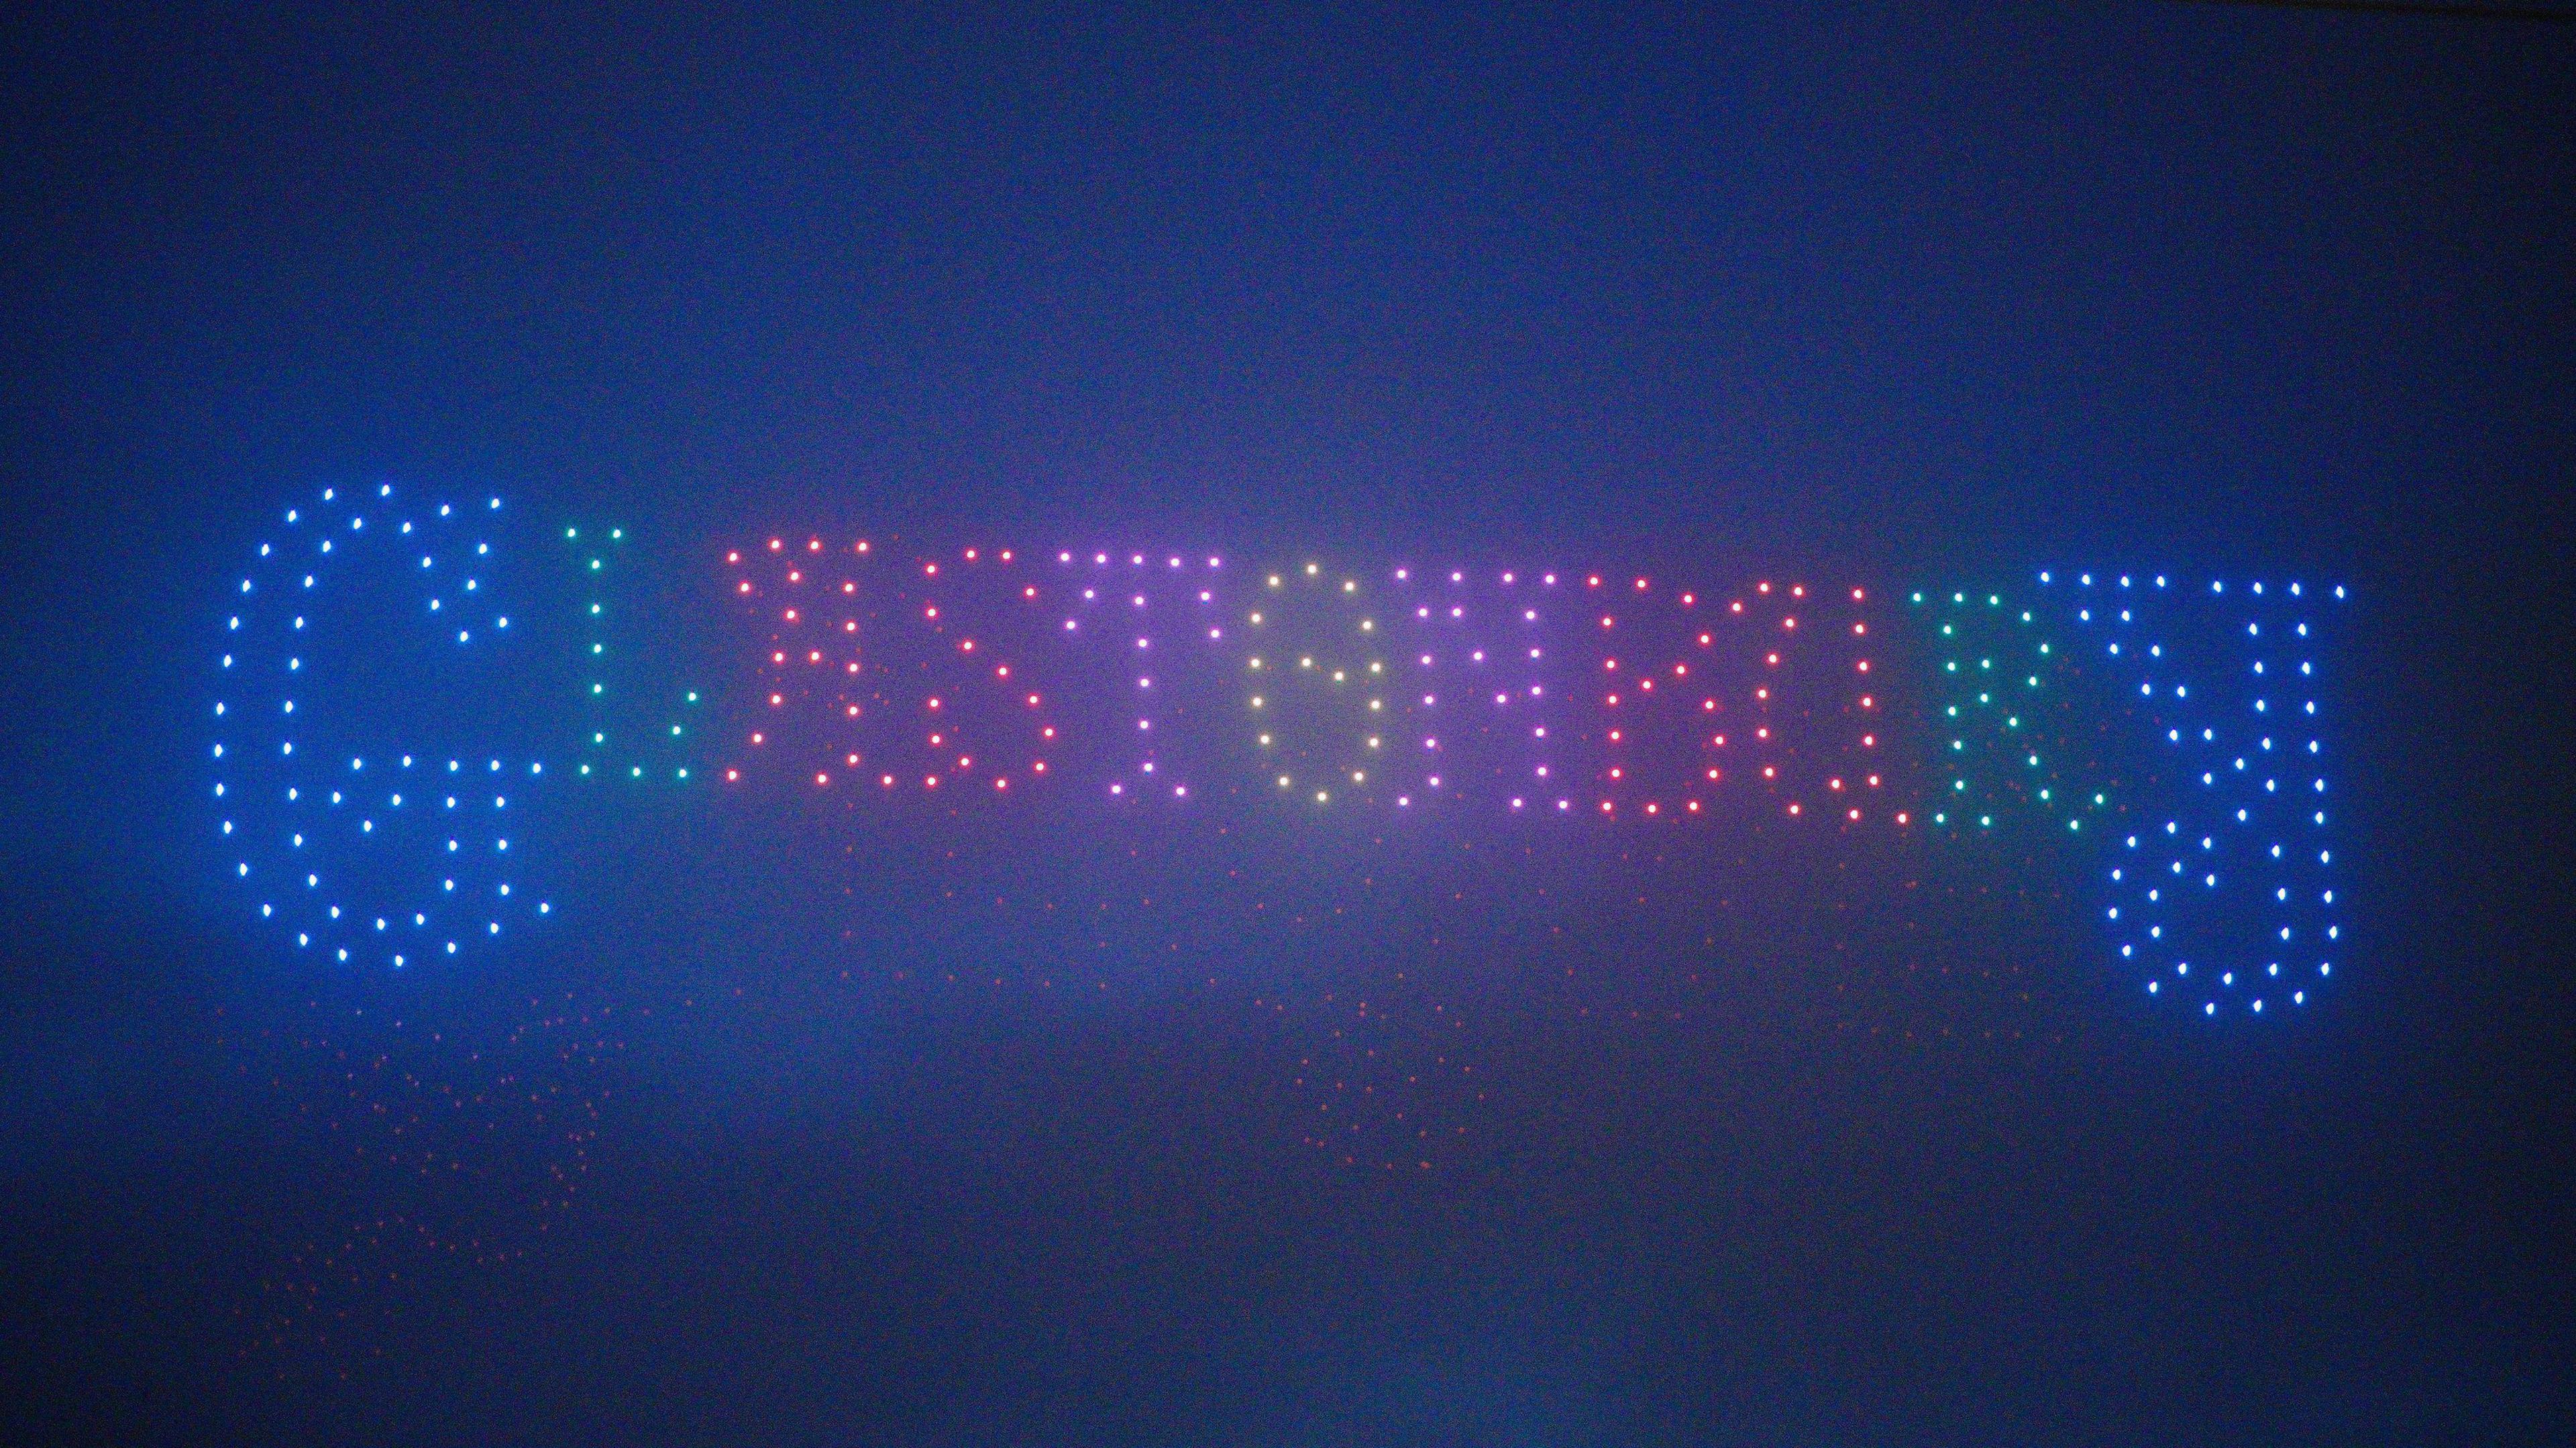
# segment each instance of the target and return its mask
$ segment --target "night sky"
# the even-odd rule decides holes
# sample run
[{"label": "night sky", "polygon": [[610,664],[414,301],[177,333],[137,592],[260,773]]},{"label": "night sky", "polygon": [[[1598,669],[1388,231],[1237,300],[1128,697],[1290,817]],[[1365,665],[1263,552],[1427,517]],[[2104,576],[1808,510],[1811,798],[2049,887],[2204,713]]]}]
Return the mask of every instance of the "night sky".
[{"label": "night sky", "polygon": [[[2106,2],[1504,21],[1468,12],[1203,20],[1077,10],[683,21],[642,14],[15,13],[0,30],[0,597],[0,1439],[30,1443],[1379,1444],[2563,1443],[2574,1436],[2576,1048],[2565,915],[2576,364],[2576,25],[2473,16]],[[727,614],[720,554],[783,530],[1050,549],[1108,538],[1258,560],[1441,557],[1973,589],[2056,565],[2336,580],[2354,594],[2332,643],[2344,961],[2303,1014],[2215,1024],[2146,1002],[2114,972],[2081,857],[2036,827],[1895,843],[1738,820],[1550,836],[1350,810],[857,807],[787,788],[565,794],[538,836],[564,919],[400,972],[299,954],[226,877],[206,756],[225,591],[296,500],[386,482],[425,498],[506,496],[514,520],[632,530],[638,612],[617,645],[742,694],[757,641]],[[387,651],[340,698],[354,724],[539,749],[581,727],[543,672],[496,680]]]}]

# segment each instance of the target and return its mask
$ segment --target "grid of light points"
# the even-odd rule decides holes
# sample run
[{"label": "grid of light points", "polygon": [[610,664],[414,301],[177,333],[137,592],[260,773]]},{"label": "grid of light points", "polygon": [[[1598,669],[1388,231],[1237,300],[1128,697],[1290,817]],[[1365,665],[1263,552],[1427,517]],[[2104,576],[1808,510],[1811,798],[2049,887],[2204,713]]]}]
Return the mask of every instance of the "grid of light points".
[{"label": "grid of light points", "polygon": [[[1030,795],[1114,810],[1286,808],[1292,812],[1822,829],[1839,839],[2041,837],[2092,880],[2113,955],[2146,995],[2212,1017],[2298,1009],[2335,970],[2340,937],[2320,670],[2324,628],[2342,587],[2050,570],[2015,588],[1892,591],[1780,578],[1680,582],[1597,569],[1295,562],[1248,568],[1220,554],[1127,548],[926,547],[901,538],[776,534],[720,548],[717,578],[741,651],[732,663],[663,657],[654,612],[703,596],[629,560],[625,528],[562,527],[579,717],[540,748],[464,749],[452,737],[474,709],[334,709],[318,680],[383,674],[396,653],[444,679],[515,636],[495,578],[500,500],[403,511],[386,485],[288,510],[225,613],[213,789],[234,875],[299,949],[398,966],[501,936],[511,921],[554,913],[515,878],[513,798],[542,789],[552,757],[573,780],[676,783],[955,809],[1027,808]],[[390,718],[422,737],[383,742],[359,736]]]}]

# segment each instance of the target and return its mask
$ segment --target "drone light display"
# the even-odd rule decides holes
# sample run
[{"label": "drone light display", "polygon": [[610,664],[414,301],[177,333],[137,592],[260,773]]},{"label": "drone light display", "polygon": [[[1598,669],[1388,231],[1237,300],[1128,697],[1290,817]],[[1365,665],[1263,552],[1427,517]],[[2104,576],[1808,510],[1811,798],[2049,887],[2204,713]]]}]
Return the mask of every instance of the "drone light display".
[{"label": "drone light display", "polygon": [[[764,532],[658,572],[631,562],[624,528],[524,527],[498,497],[413,504],[379,484],[284,509],[221,613],[211,709],[214,819],[236,887],[296,950],[336,963],[398,968],[449,960],[559,914],[517,826],[554,790],[653,786],[761,798],[840,794],[954,810],[1216,810],[1276,818],[1357,810],[1450,820],[1460,829],[1792,829],[1835,849],[2055,831],[2093,871],[2105,952],[2138,991],[2210,1018],[2296,1011],[2334,974],[2338,942],[2323,645],[2347,593],[2336,585],[2046,569],[2004,587],[1938,589],[1785,575],[1680,579],[1606,568],[1238,559],[1202,551],[924,544],[891,537]],[[656,646],[678,638],[723,640],[700,653]]]}]

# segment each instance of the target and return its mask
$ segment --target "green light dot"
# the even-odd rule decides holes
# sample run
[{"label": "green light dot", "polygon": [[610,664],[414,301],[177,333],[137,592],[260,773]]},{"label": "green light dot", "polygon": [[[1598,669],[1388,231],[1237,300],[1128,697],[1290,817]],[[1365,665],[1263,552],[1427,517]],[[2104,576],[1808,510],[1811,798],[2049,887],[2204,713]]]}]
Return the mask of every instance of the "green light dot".
[{"label": "green light dot", "polygon": [[613,540],[622,540],[622,529],[612,529],[611,536]]},{"label": "green light dot", "polygon": [[670,729],[672,736],[677,737],[681,735],[682,731],[681,726],[675,725]]},{"label": "green light dot", "polygon": [[641,766],[636,766],[631,769],[632,777],[640,778],[642,774]]},{"label": "green light dot", "polygon": [[688,702],[693,703],[698,702],[699,694],[695,691],[690,691],[686,697]]},{"label": "green light dot", "polygon": [[594,603],[589,606],[589,613],[595,616],[601,614],[601,605]]},{"label": "green light dot", "polygon": [[577,528],[567,527],[566,534],[567,539],[572,539],[577,537]]},{"label": "green light dot", "polygon": [[590,765],[584,764],[580,766],[579,772],[585,776],[590,773]]}]

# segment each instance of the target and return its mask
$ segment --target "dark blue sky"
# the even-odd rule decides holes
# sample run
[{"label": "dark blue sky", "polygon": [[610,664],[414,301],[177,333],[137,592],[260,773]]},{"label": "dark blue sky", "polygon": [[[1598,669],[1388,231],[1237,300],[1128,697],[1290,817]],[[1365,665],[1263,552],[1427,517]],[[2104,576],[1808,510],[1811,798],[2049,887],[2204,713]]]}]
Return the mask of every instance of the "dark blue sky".
[{"label": "dark blue sky", "polygon": [[[0,584],[0,895],[9,925],[0,1019],[0,1423],[37,1442],[1408,1443],[2544,1442],[2566,1438],[2571,1023],[2555,874],[2566,843],[2568,465],[2576,459],[2576,26],[2143,3],[1509,21],[1415,13],[1177,23],[1146,11],[672,21],[644,14],[14,16],[0,32]],[[370,477],[508,493],[535,516],[622,517],[674,554],[776,525],[1074,536],[1105,528],[1228,548],[1763,560],[1896,582],[1995,579],[2065,560],[2349,579],[2356,976],[2330,1010],[2283,1030],[2208,1036],[2109,1002],[2051,859],[1846,859],[1771,843],[1598,841],[1536,864],[1351,835],[874,824],[692,808],[586,821],[580,873],[610,925],[449,977],[325,977],[255,931],[203,848],[204,629],[268,510],[312,486]],[[1313,1146],[1319,1104],[1360,1128]]]}]

